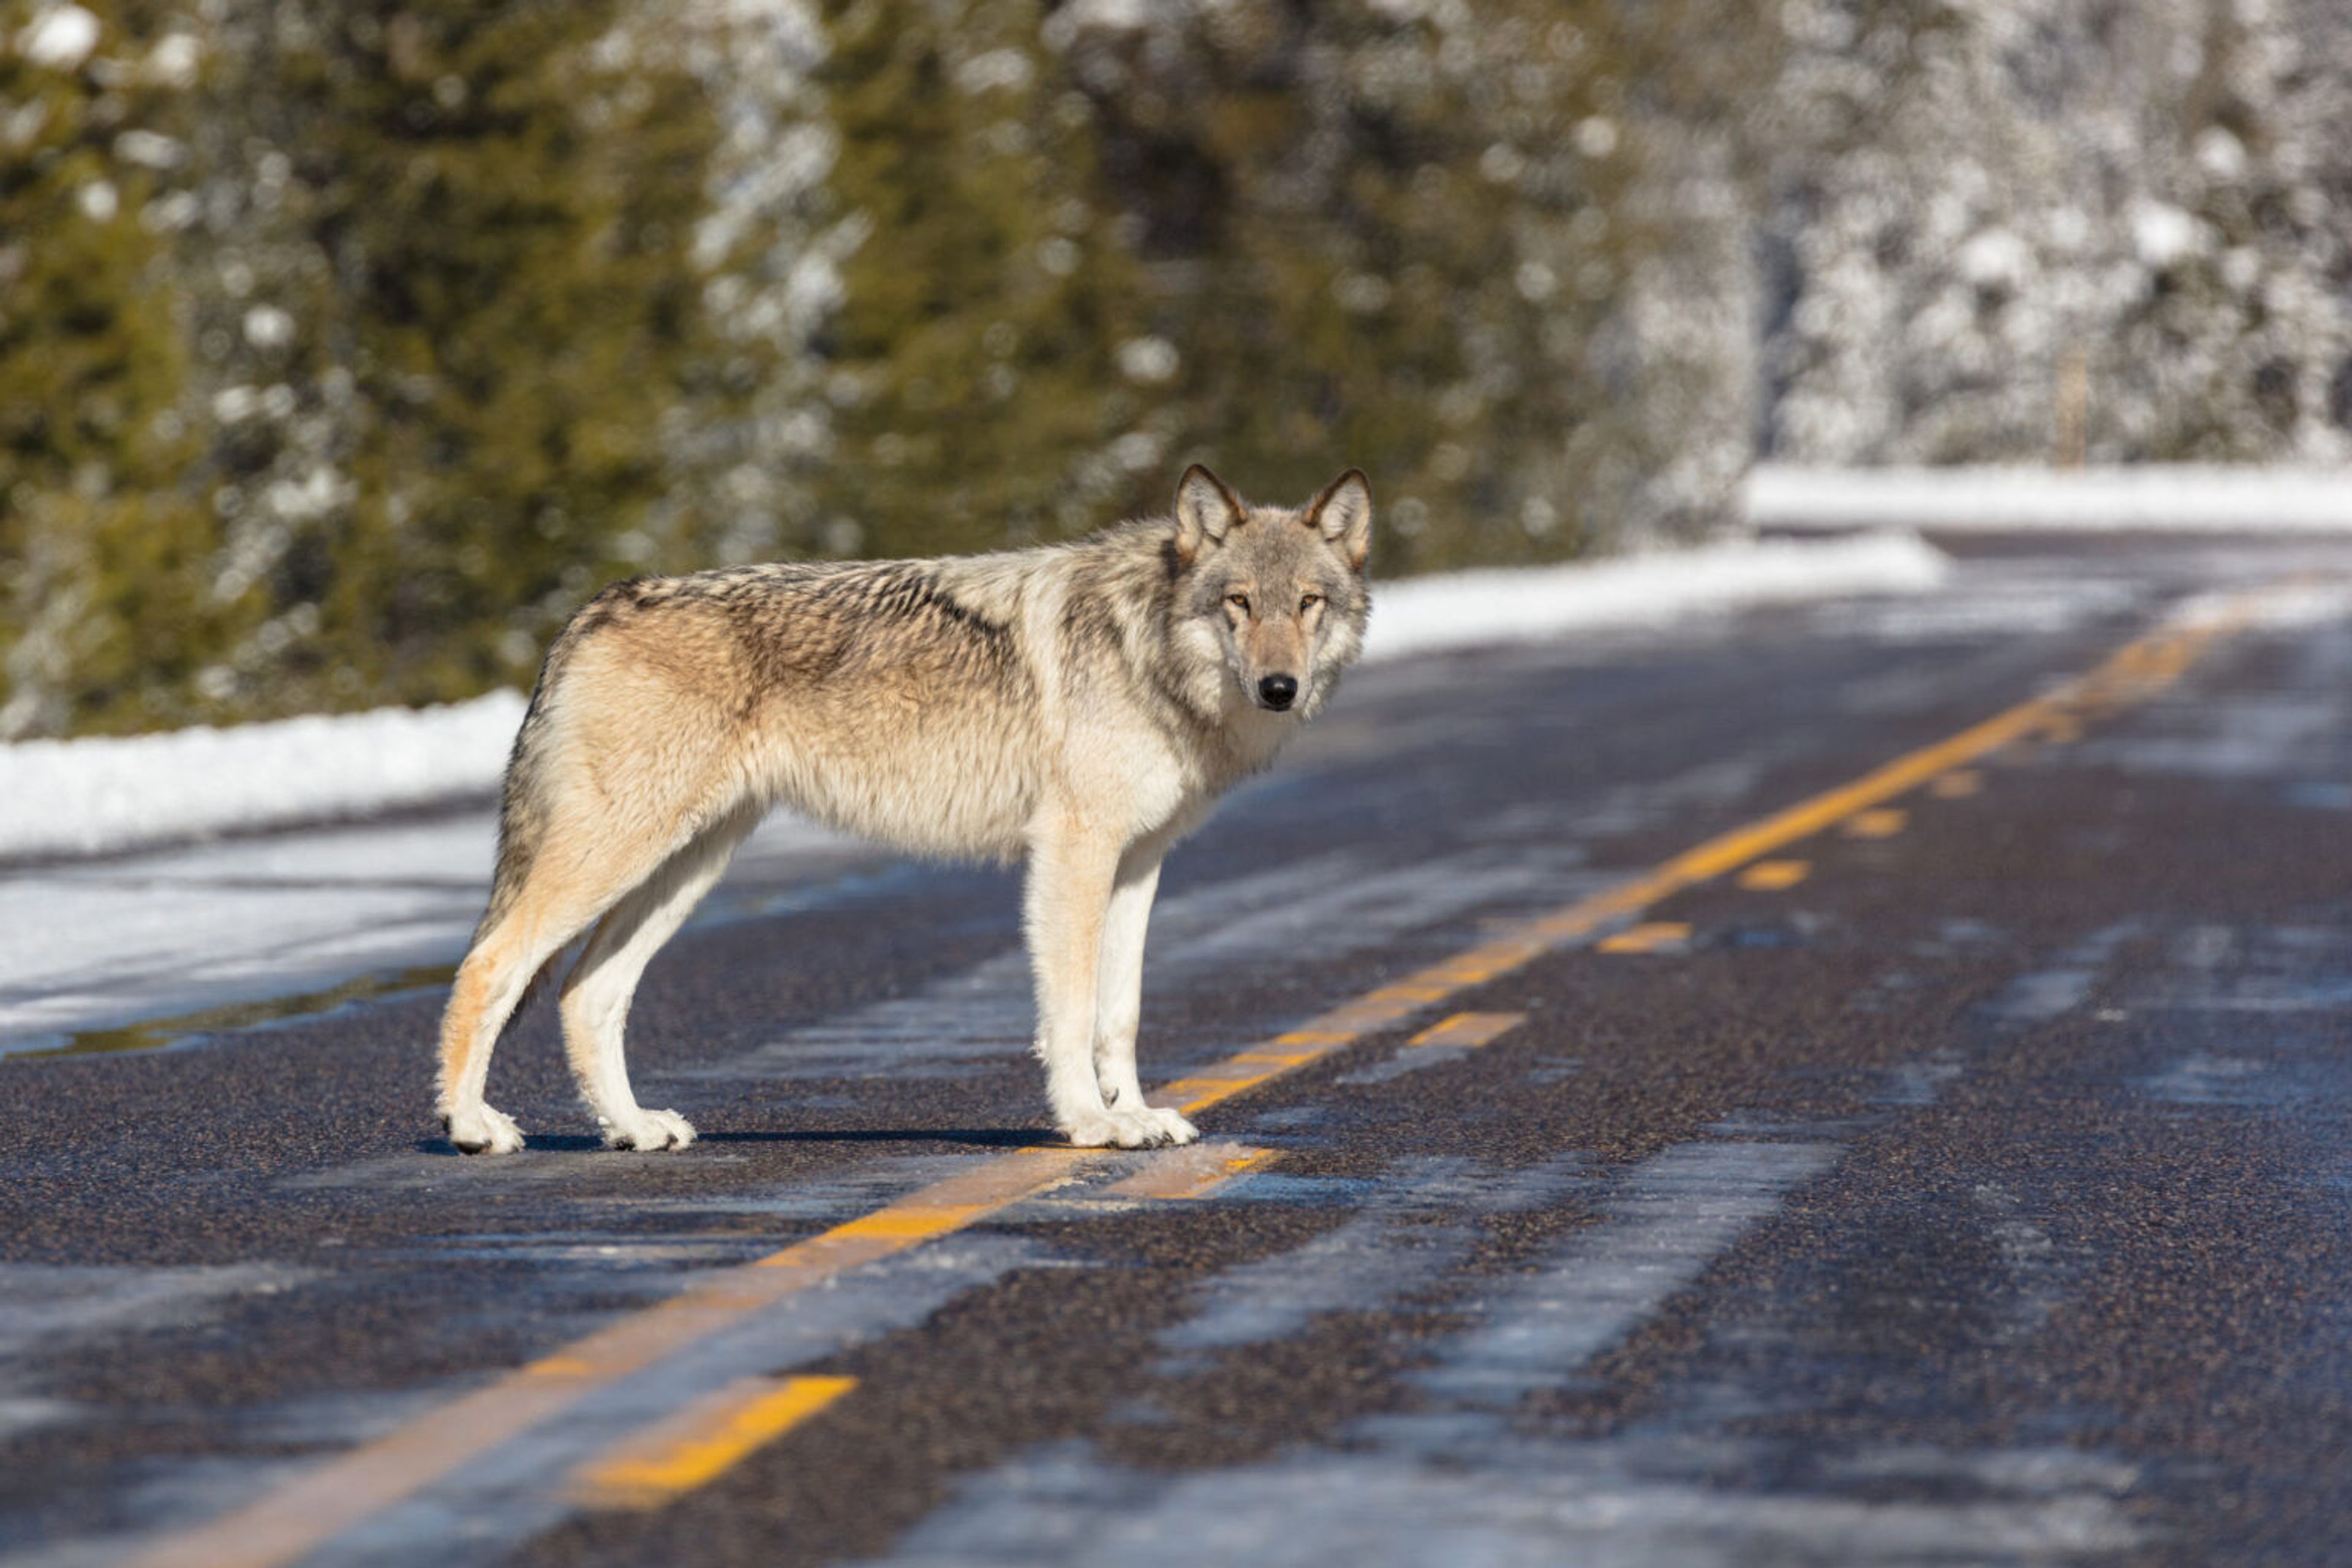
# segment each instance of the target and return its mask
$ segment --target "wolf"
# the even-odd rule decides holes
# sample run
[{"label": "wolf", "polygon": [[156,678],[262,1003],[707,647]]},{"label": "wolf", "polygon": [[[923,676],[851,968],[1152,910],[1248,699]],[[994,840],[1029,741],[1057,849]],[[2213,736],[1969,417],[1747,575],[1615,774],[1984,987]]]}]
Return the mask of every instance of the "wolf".
[{"label": "wolf", "polygon": [[438,1101],[444,1130],[461,1152],[512,1152],[524,1135],[484,1098],[491,1051],[514,1010],[578,936],[588,938],[559,995],[563,1042],[582,1094],[610,1148],[685,1149],[697,1133],[677,1111],[639,1106],[624,1066],[624,1026],[643,969],[721,874],[734,848],[772,805],[928,858],[1026,861],[1023,919],[1036,994],[1036,1044],[1054,1125],[1076,1146],[1139,1147],[1192,1142],[1199,1133],[1181,1113],[1145,1103],[1135,1058],[1146,929],[1164,854],[1231,784],[1259,769],[1328,702],[1365,635],[1373,508],[1367,479],[1350,468],[1301,508],[1251,506],[1198,464],[1181,476],[1171,516],[1123,522],[1081,541],[969,557],[745,566],[614,584],[576,612],[547,653],[504,776],[497,860],[488,908],[457,974],[440,1030]]}]

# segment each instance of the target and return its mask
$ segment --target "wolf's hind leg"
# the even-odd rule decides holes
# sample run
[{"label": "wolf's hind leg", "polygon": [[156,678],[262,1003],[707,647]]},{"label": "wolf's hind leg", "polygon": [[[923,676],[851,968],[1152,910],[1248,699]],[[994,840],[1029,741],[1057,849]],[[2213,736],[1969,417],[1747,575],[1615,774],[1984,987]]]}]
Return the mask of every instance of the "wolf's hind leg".
[{"label": "wolf's hind leg", "polygon": [[1094,1047],[1097,1078],[1108,1110],[1143,1112],[1154,1120],[1169,1142],[1184,1143],[1198,1139],[1198,1131],[1177,1110],[1147,1107],[1139,1078],[1136,1055],[1146,934],[1164,851],[1164,841],[1156,838],[1133,846],[1121,860],[1110,897],[1101,941],[1101,958],[1097,980]]},{"label": "wolf's hind leg", "polygon": [[583,813],[575,808],[551,826],[501,912],[481,931],[459,969],[442,1026],[439,1100],[443,1125],[462,1152],[509,1152],[522,1146],[521,1135],[512,1120],[483,1102],[488,1069],[499,1037],[534,978],[565,946],[668,859],[680,842],[677,834],[663,839],[608,813]]},{"label": "wolf's hind leg", "polygon": [[555,955],[578,928],[552,934],[545,925],[534,928],[510,915],[479,935],[458,970],[442,1025],[438,1099],[442,1122],[453,1143],[464,1153],[508,1153],[521,1148],[524,1137],[514,1120],[484,1102],[487,1076],[496,1042],[541,968]]},{"label": "wolf's hind leg", "polygon": [[637,1105],[625,1068],[624,1035],[634,991],[651,958],[678,929],[723,872],[735,848],[758,821],[758,810],[745,807],[706,828],[605,914],[563,988],[561,1007],[566,1049],[583,1098],[601,1126],[608,1147],[648,1152],[686,1147],[695,1142],[695,1129],[674,1110],[648,1110]]}]

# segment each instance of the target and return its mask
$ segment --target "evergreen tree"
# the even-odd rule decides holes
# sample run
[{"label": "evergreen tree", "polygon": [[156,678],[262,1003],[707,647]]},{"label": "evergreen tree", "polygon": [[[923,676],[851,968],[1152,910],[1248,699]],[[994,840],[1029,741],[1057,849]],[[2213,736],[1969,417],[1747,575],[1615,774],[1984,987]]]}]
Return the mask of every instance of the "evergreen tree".
[{"label": "evergreen tree", "polygon": [[1635,200],[1644,182],[1693,186],[1694,156],[1653,128],[1723,113],[1727,79],[1760,80],[1750,47],[1744,78],[1723,68],[1748,36],[1735,7],[1690,0],[1627,17],[1615,5],[1527,0],[1315,7],[1039,8],[1006,0],[866,2],[833,13],[834,58],[821,77],[844,144],[832,191],[871,228],[849,266],[832,353],[843,442],[829,471],[842,510],[870,522],[868,548],[937,547],[1030,536],[1049,509],[1067,530],[1152,505],[1181,458],[1208,458],[1259,494],[1302,494],[1349,462],[1371,467],[1384,500],[1382,570],[1567,554],[1590,541],[1718,514],[1750,422],[1748,386],[1630,285],[1643,274],[1669,274],[1694,289],[1747,270],[1740,246],[1692,244],[1696,220],[1670,199]]},{"label": "evergreen tree", "polygon": [[1773,384],[1763,438],[1771,456],[1819,463],[2342,459],[2352,455],[2352,226],[2338,197],[2347,169],[2333,132],[2352,101],[2340,61],[2352,37],[2341,7],[2314,0],[2244,7],[2212,0],[2157,0],[2112,10],[2041,0],[1969,9],[1910,0],[1797,0],[1783,14],[1797,45],[1770,97],[1779,110],[1767,199],[1781,276],[1769,352]]},{"label": "evergreen tree", "polygon": [[2341,459],[2352,451],[2352,237],[2336,126],[2352,102],[2351,26],[2325,0],[2154,0],[2140,9],[1886,1],[1327,0],[1293,5],[1029,0],[530,0],[488,6],[451,0],[0,0],[0,738],[446,698],[527,679],[557,623],[606,577],[784,553],[919,553],[1068,536],[1164,500],[1171,472],[1203,458],[1255,494],[1295,498],[1349,462],[1368,467],[1382,503],[1380,571],[1538,559],[1709,527],[1752,451],[1815,461],[2036,460],[2072,442],[2090,458]]},{"label": "evergreen tree", "polygon": [[223,86],[220,144],[247,203],[236,223],[265,266],[217,310],[242,321],[220,368],[241,419],[217,447],[242,515],[245,567],[272,584],[280,635],[240,651],[235,673],[251,703],[277,709],[452,698],[528,679],[547,637],[577,601],[608,577],[702,563],[695,520],[663,505],[681,424],[722,416],[757,370],[734,345],[731,388],[688,250],[709,200],[704,170],[718,132],[706,87],[655,23],[614,2],[341,4],[256,11],[236,53],[241,74]]},{"label": "evergreen tree", "polygon": [[5,651],[0,738],[83,729],[138,729],[200,715],[202,708],[164,693],[188,687],[199,645],[230,637],[247,608],[212,595],[207,573],[217,531],[192,481],[198,443],[184,401],[189,355],[170,273],[166,232],[182,207],[186,89],[198,64],[192,20],[163,5],[115,5],[104,18],[73,5],[0,6],[0,645]]},{"label": "evergreen tree", "polygon": [[[1185,439],[1259,490],[1304,494],[1345,463],[1367,466],[1384,502],[1378,566],[1387,573],[1574,550],[1586,525],[1559,472],[1570,431],[1605,404],[1586,384],[1580,359],[1601,307],[1575,286],[1577,268],[1611,266],[1622,236],[1601,232],[1581,247],[1560,243],[1564,226],[1580,210],[1602,211],[1617,178],[1614,158],[1578,155],[1565,127],[1602,114],[1577,15],[1601,6],[1487,5],[1208,12],[1150,32],[1109,30],[1073,39],[1104,114],[1118,186],[1145,222],[1147,255],[1171,284],[1152,300],[1154,330],[1180,351]],[[1524,99],[1507,89],[1514,71],[1539,77]]]},{"label": "evergreen tree", "polygon": [[972,550],[1083,532],[1131,508],[1163,481],[1164,452],[1116,367],[1118,348],[1129,340],[1136,299],[1133,268],[1096,184],[1092,111],[1041,44],[1038,0],[982,0],[945,7],[922,0],[860,0],[828,9],[832,54],[817,76],[842,141],[829,191],[862,237],[843,266],[843,301],[824,347],[831,371],[836,444],[816,486],[837,549],[888,554]]}]

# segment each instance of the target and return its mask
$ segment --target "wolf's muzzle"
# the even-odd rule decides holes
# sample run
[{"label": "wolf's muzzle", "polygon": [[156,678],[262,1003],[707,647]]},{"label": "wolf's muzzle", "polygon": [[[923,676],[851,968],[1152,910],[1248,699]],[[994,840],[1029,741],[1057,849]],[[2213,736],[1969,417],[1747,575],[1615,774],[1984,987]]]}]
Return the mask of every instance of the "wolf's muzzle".
[{"label": "wolf's muzzle", "polygon": [[1258,684],[1258,695],[1265,707],[1277,711],[1287,710],[1296,699],[1299,684],[1294,677],[1285,674],[1276,674],[1264,677]]}]

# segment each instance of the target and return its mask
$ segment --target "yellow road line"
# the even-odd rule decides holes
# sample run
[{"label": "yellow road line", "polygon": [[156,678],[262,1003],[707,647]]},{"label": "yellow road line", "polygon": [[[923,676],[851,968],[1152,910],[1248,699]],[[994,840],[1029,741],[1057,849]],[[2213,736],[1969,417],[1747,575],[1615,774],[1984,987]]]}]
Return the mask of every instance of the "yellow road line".
[{"label": "yellow road line", "polygon": [[1604,938],[1597,944],[1598,951],[1610,953],[1649,953],[1685,942],[1691,933],[1692,927],[1686,922],[1656,921],[1641,923]]},{"label": "yellow road line", "polygon": [[836,1238],[876,1237],[897,1240],[919,1240],[963,1227],[990,1210],[987,1205],[964,1204],[923,1205],[898,1205],[842,1225],[830,1234]]},{"label": "yellow road line", "polygon": [[1957,769],[1930,780],[1928,793],[1937,798],[1950,799],[1968,797],[1979,792],[1982,782],[1982,773],[1971,769]]},{"label": "yellow road line", "polygon": [[[1072,1180],[1100,1156],[1090,1151],[1035,1147],[996,1156],[878,1210],[755,1261],[712,1274],[670,1300],[628,1316],[300,1476],[248,1506],[157,1542],[128,1568],[278,1568],[612,1384],[792,1294],[974,1222]],[[1154,1097],[1191,1115],[1313,1063],[1373,1033],[1402,1023],[1465,988],[1513,971],[1553,950],[1611,930],[1675,892],[1716,879],[2047,728],[2052,719],[2092,717],[2153,695],[2179,678],[2210,642],[2241,626],[2259,595],[2242,595],[2230,612],[2192,626],[2165,627],[2133,641],[2086,675],[1841,786],[1706,841],[1648,870],[1333,1008],[1291,1030],[1166,1086]]]},{"label": "yellow road line", "polygon": [[582,1467],[574,1480],[573,1500],[590,1508],[642,1510],[656,1507],[708,1483],[752,1452],[819,1413],[856,1387],[856,1378],[798,1376],[782,1379],[757,1377],[742,1379],[688,1405],[656,1425],[625,1437]]},{"label": "yellow road line", "polygon": [[1802,882],[1810,875],[1811,862],[1800,859],[1772,859],[1756,862],[1741,872],[1737,880],[1740,888],[1756,890],[1781,890]]},{"label": "yellow road line", "polygon": [[1434,1047],[1475,1048],[1486,1046],[1525,1021],[1527,1013],[1470,1013],[1465,1012],[1451,1016],[1417,1034],[1406,1042],[1408,1047]]},{"label": "yellow road line", "polygon": [[1189,1116],[1344,1047],[1365,1036],[1408,1019],[1428,1004],[1404,999],[1423,994],[1434,1000],[1514,970],[1558,947],[1591,938],[1685,889],[1715,879],[2025,738],[2059,715],[2094,717],[2153,695],[2179,678],[2210,643],[2242,626],[2262,595],[2260,591],[2239,596],[2224,613],[2195,625],[2164,626],[2132,641],[2088,673],[1934,744],[1911,752],[1848,784],[1710,839],[1643,873],[1511,930],[1315,1018],[1279,1038],[1300,1059],[1259,1076],[1226,1079],[1201,1072],[1164,1087],[1160,1095]]},{"label": "yellow road line", "polygon": [[1224,1141],[1207,1141],[1154,1156],[1133,1175],[1097,1190],[1102,1198],[1134,1200],[1190,1201],[1210,1195],[1241,1175],[1266,1167],[1281,1158],[1281,1152]]},{"label": "yellow road line", "polygon": [[134,1568],[270,1568],[295,1561],[335,1535],[425,1488],[594,1393],[791,1295],[1066,1183],[1100,1157],[1094,1151],[1036,1147],[993,1157],[883,1208],[749,1263],[718,1271],[667,1301],[624,1318],[301,1475],[251,1504],[161,1542],[131,1562]]},{"label": "yellow road line", "polygon": [[1856,813],[1844,823],[1843,830],[1847,836],[1857,838],[1874,839],[1889,837],[1900,833],[1907,824],[1907,813],[1898,808],[1880,807]]}]

